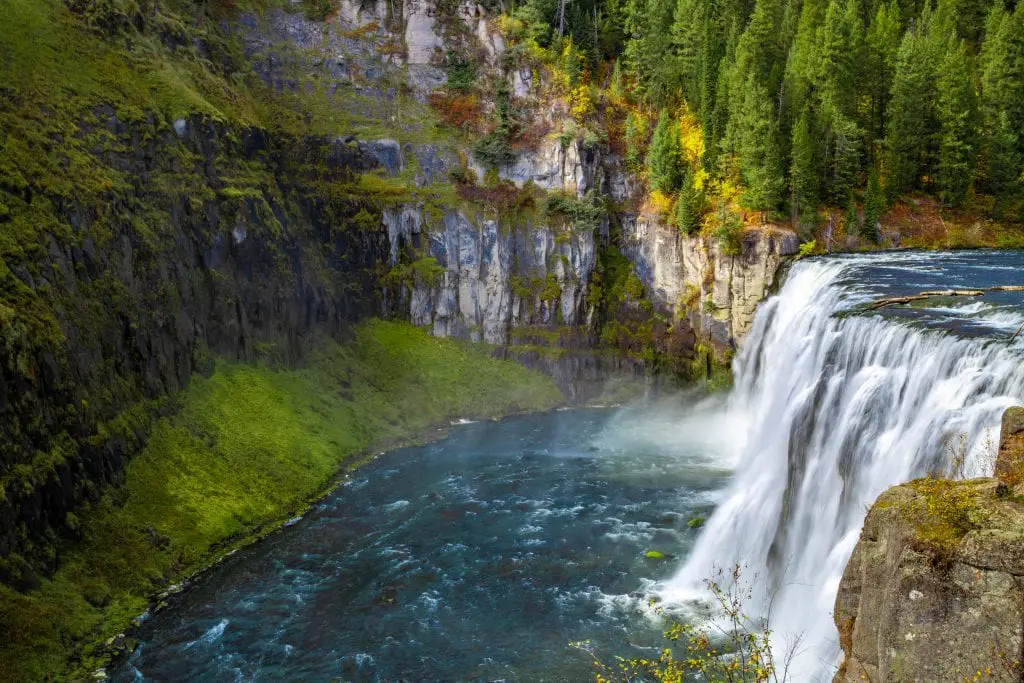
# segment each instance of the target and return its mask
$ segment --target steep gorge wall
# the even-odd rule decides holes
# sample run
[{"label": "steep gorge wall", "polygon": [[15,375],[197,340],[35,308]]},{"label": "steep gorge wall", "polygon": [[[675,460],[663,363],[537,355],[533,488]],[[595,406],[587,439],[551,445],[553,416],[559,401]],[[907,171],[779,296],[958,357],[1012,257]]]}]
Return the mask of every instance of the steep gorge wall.
[{"label": "steep gorge wall", "polygon": [[200,119],[179,121],[174,132],[123,125],[113,111],[100,112],[111,136],[95,152],[128,183],[99,215],[94,208],[53,197],[55,226],[39,230],[37,254],[25,260],[5,259],[8,296],[21,297],[20,315],[34,317],[28,324],[7,317],[0,381],[0,426],[3,436],[0,476],[0,576],[17,583],[32,576],[21,554],[56,560],[47,545],[73,508],[122,476],[124,462],[145,438],[152,416],[216,355],[242,359],[270,358],[290,363],[300,358],[314,333],[341,334],[351,320],[380,312],[379,265],[389,252],[386,232],[350,228],[358,203],[320,200],[302,169],[313,164],[323,178],[342,183],[377,163],[356,146],[324,140],[270,140],[262,131],[231,129]]},{"label": "steep gorge wall", "polygon": [[[122,477],[124,464],[145,442],[153,417],[168,411],[193,372],[208,370],[212,357],[299,363],[312,339],[321,334],[343,336],[351,322],[372,314],[408,318],[434,334],[496,344],[499,353],[547,370],[573,398],[586,398],[612,373],[642,375],[659,371],[658,362],[691,362],[702,339],[725,352],[744,331],[757,299],[766,294],[782,257],[795,251],[795,237],[759,230],[747,231],[740,254],[727,254],[705,238],[684,238],[661,219],[624,210],[640,184],[607,149],[550,133],[499,173],[515,185],[583,197],[607,197],[612,207],[596,226],[503,212],[478,185],[469,199],[453,191],[452,171],[466,165],[484,179],[459,141],[433,138],[427,122],[410,117],[403,87],[420,102],[447,78],[439,60],[452,36],[441,32],[433,4],[406,2],[397,13],[393,4],[345,5],[327,24],[277,10],[263,19],[245,16],[229,29],[242,36],[246,60],[271,91],[302,100],[312,93],[296,74],[313,71],[328,111],[317,113],[351,134],[304,134],[198,114],[169,121],[103,104],[54,134],[36,152],[63,164],[58,150],[75,150],[89,177],[16,180],[0,174],[0,226],[13,238],[3,246],[0,369],[0,579],[22,588],[34,584],[36,571],[57,565],[55,538],[71,528],[69,513]],[[475,41],[492,76],[508,77],[518,98],[538,100],[538,74],[499,65],[503,44],[481,8],[460,4],[458,40]],[[537,109],[551,124],[564,114],[564,104]],[[379,49],[389,39],[401,42],[400,52]],[[207,60],[212,48],[196,39],[197,51]]]},{"label": "steep gorge wall", "polygon": [[[729,253],[708,236],[684,237],[662,217],[629,208],[641,205],[645,185],[605,143],[593,143],[573,133],[567,103],[552,97],[542,71],[507,49],[499,29],[480,5],[467,1],[452,5],[428,2],[362,4],[341,0],[338,13],[326,25],[292,14],[272,13],[265,25],[249,25],[245,39],[268,67],[263,77],[277,88],[288,81],[287,46],[297,45],[308,52],[302,67],[322,72],[329,90],[351,85],[387,99],[396,82],[422,101],[447,83],[446,56],[452,50],[475,55],[477,80],[506,82],[513,106],[530,113],[530,128],[542,132],[538,141],[519,150],[512,162],[496,169],[496,177],[519,188],[566,193],[579,199],[598,197],[612,208],[597,228],[554,224],[542,216],[516,217],[474,207],[406,203],[386,211],[383,218],[392,241],[391,263],[397,265],[401,251],[408,249],[410,259],[433,258],[441,270],[417,279],[400,303],[416,323],[431,327],[434,334],[504,344],[514,341],[513,329],[541,326],[595,327],[600,303],[588,295],[603,253],[613,247],[627,258],[644,289],[643,296],[672,326],[680,321],[725,356],[750,325],[756,305],[771,288],[782,260],[798,251],[796,234],[775,227],[747,228],[738,251]],[[450,183],[449,174],[465,161],[478,183],[485,183],[486,169],[458,139],[399,145],[388,139],[371,143],[376,149],[391,148],[386,168],[390,177],[412,177],[420,189]],[[404,50],[383,49],[400,44]]]}]

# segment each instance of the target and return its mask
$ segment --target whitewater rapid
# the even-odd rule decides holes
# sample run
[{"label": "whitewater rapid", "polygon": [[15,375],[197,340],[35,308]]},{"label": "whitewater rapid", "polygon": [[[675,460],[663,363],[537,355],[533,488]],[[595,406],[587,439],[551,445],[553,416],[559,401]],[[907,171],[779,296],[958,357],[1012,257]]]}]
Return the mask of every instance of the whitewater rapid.
[{"label": "whitewater rapid", "polygon": [[[879,289],[855,284],[858,270],[881,265],[921,276],[942,267],[941,257],[925,255],[876,255],[800,262],[794,266],[780,292],[762,305],[734,363],[734,388],[725,405],[725,421],[734,426],[724,458],[735,471],[731,483],[684,565],[663,590],[666,598],[680,602],[701,594],[704,581],[717,569],[741,564],[756,593],[748,609],[763,616],[771,607],[770,622],[777,659],[791,658],[790,681],[829,681],[841,656],[831,614],[842,572],[858,538],[865,514],[876,497],[888,487],[936,471],[950,471],[961,461],[959,476],[991,475],[1002,410],[1024,398],[1024,365],[1019,343],[1011,349],[1006,334],[961,335],[947,319],[962,319],[965,330],[982,315],[985,304],[978,301],[951,304],[952,310],[936,309],[947,329],[889,315],[856,313],[859,305],[877,296]],[[1022,320],[1011,307],[990,311],[989,329],[1005,329]]]}]

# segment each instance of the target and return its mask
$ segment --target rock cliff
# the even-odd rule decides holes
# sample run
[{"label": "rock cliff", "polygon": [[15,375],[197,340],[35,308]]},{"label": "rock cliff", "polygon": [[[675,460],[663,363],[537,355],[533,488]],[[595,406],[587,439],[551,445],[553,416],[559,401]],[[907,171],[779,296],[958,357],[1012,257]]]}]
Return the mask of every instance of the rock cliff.
[{"label": "rock cliff", "polygon": [[834,615],[845,659],[834,681],[906,682],[983,680],[1020,681],[1024,675],[1024,492],[1024,408],[1010,408],[1004,415],[995,479],[963,481],[924,479],[890,489],[874,503],[839,586]]},{"label": "rock cliff", "polygon": [[[496,353],[543,368],[575,399],[591,397],[608,374],[696,376],[708,371],[712,347],[723,360],[748,326],[755,304],[768,291],[782,258],[796,250],[795,236],[782,230],[751,228],[729,254],[710,237],[684,237],[660,215],[641,212],[643,185],[611,145],[570,127],[565,100],[551,97],[543,71],[510,51],[483,9],[472,3],[344,3],[325,19],[279,9],[222,20],[179,15],[157,2],[153,15],[96,27],[56,0],[37,5],[18,0],[18,11],[46,19],[24,34],[46,41],[58,60],[40,65],[27,58],[23,77],[3,86],[18,96],[0,98],[0,123],[19,144],[0,147],[0,219],[3,266],[0,270],[0,579],[22,588],[58,564],[57,539],[70,531],[68,514],[121,478],[125,462],[145,443],[153,417],[174,409],[173,397],[215,357],[300,363],[311,339],[322,333],[342,338],[352,322],[370,315],[408,319],[438,335],[494,344]],[[430,102],[452,74],[449,52],[472,56],[476,77],[507,93],[521,120],[520,136],[498,168],[480,165],[470,137],[439,119]],[[119,6],[86,2],[74,7],[102,6],[120,18]],[[70,77],[58,70],[75,59],[82,62]]]}]

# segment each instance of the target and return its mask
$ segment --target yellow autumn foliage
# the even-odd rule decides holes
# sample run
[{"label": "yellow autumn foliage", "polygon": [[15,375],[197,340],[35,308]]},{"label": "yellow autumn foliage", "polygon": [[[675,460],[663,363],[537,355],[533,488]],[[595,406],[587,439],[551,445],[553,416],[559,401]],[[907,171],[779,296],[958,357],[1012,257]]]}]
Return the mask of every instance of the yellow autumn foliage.
[{"label": "yellow autumn foliage", "polygon": [[569,109],[571,114],[576,121],[581,122],[596,112],[594,101],[591,94],[590,86],[581,83],[570,91],[568,98]]},{"label": "yellow autumn foliage", "polygon": [[673,206],[674,199],[672,195],[663,193],[659,190],[653,190],[650,195],[648,208],[652,213],[656,212],[663,215],[667,214]]},{"label": "yellow autumn foliage", "polygon": [[680,141],[684,156],[688,164],[695,169],[700,167],[700,159],[704,156],[705,148],[703,131],[697,118],[689,111],[689,107],[684,103],[680,108],[678,113]]}]

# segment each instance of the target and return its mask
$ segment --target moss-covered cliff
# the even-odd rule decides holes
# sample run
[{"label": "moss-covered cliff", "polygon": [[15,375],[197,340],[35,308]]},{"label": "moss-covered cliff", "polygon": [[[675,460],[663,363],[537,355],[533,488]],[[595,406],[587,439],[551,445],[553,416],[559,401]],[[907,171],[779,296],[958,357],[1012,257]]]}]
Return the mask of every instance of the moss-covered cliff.
[{"label": "moss-covered cliff", "polygon": [[174,589],[188,575],[244,542],[279,528],[284,520],[296,515],[336,477],[340,467],[348,468],[380,449],[437,432],[427,429],[456,418],[489,418],[521,411],[552,408],[564,399],[552,381],[513,362],[495,360],[480,346],[432,338],[408,324],[373,321],[355,326],[350,339],[342,344],[324,339],[311,350],[303,368],[294,371],[268,365],[218,361],[210,378],[198,377],[164,407],[173,415],[157,420],[143,449],[126,465],[122,485],[67,514],[68,534],[53,545],[60,569],[25,593],[0,585],[0,678],[7,681],[27,681],[87,675],[126,642],[116,636],[147,608],[151,594]]},{"label": "moss-covered cliff", "polygon": [[[147,598],[241,540],[292,513],[324,486],[341,462],[451,417],[551,407],[560,399],[552,384],[520,366],[541,368],[575,399],[594,394],[610,374],[721,378],[733,341],[793,240],[752,231],[726,252],[708,237],[685,237],[635,201],[635,179],[609,144],[582,130],[549,130],[565,107],[555,71],[518,50],[508,51],[486,15],[443,4],[398,3],[389,10],[307,0],[9,0],[0,20],[0,678],[30,680],[84,672],[104,656],[95,639],[117,635]],[[518,117],[517,137],[502,170],[479,166],[481,134],[451,122],[469,67],[445,54],[451,45],[477,57],[482,111]],[[499,344],[498,349],[441,342],[397,323],[364,322],[373,317],[408,320],[436,335]]]}]

